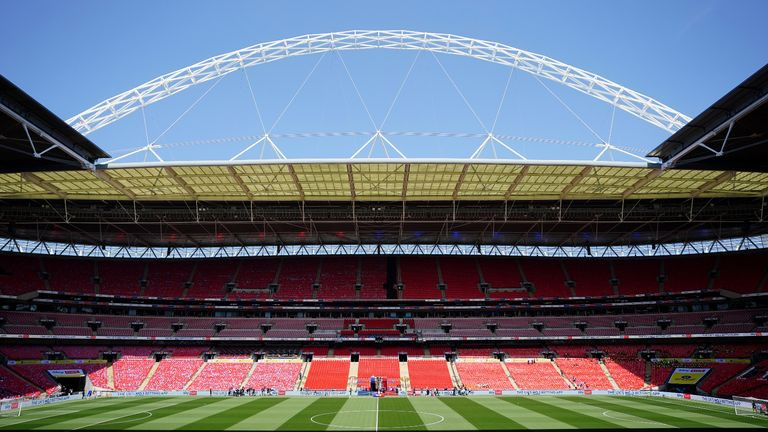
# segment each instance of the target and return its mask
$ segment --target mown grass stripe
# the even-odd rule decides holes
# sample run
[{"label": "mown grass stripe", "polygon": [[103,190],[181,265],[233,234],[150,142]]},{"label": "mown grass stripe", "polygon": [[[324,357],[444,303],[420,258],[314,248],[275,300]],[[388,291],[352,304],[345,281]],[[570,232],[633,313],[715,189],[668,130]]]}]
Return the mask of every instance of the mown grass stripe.
[{"label": "mown grass stripe", "polygon": [[113,398],[109,399],[105,398],[103,399],[75,400],[21,409],[23,414],[19,417],[0,417],[0,428],[4,426],[65,414],[72,414],[88,407],[104,407],[124,402],[124,400]]},{"label": "mown grass stripe", "polygon": [[571,425],[560,422],[553,418],[530,410],[525,409],[520,406],[508,403],[495,397],[485,397],[477,401],[486,407],[495,411],[519,423],[529,429],[570,429],[575,428]]},{"label": "mown grass stripe", "polygon": [[380,398],[379,402],[378,425],[380,430],[392,429],[393,430],[400,430],[404,429],[411,430],[424,430],[428,429],[424,425],[424,421],[407,398]]},{"label": "mown grass stripe", "polygon": [[437,420],[433,414],[440,415],[445,420],[435,424],[431,424],[427,426],[427,430],[454,430],[471,431],[476,429],[474,425],[468,422],[464,417],[452,410],[447,408],[444,404],[435,398],[427,397],[418,397],[414,398],[408,398],[415,410],[419,412],[423,423],[428,424]]},{"label": "mown grass stripe", "polygon": [[751,425],[759,426],[764,428],[768,427],[768,421],[742,416],[738,416],[733,413],[716,410],[711,410],[688,405],[688,402],[684,403],[655,399],[647,397],[633,397],[621,396],[619,399],[635,401],[649,405],[667,408],[671,408],[696,414],[724,419],[735,422],[745,423]]},{"label": "mown grass stripe", "polygon": [[194,422],[181,426],[176,430],[223,430],[237,423],[250,416],[284,401],[284,398],[260,398],[219,412],[210,416],[205,417]]},{"label": "mown grass stripe", "polygon": [[507,429],[526,429],[524,426],[468,398],[460,398],[442,397],[438,399],[463,417],[477,428],[481,430],[486,429],[506,430]]},{"label": "mown grass stripe", "polygon": [[[284,402],[262,411],[255,415],[249,417],[234,425],[227,429],[228,431],[237,430],[266,430],[270,431],[274,430],[289,418],[308,406],[315,400],[309,397],[290,397]],[[210,406],[204,409],[209,410]]]},{"label": "mown grass stripe", "polygon": [[[348,399],[338,397],[320,398],[319,399],[289,419],[277,428],[277,430],[326,430],[327,426],[315,423],[310,420],[313,416],[320,414],[340,411]],[[330,424],[334,418],[329,417],[323,420]]]},{"label": "mown grass stripe", "polygon": [[107,406],[99,406],[72,413],[63,414],[14,424],[0,427],[0,430],[26,430],[44,427],[71,420],[78,419],[94,415],[98,415],[110,412],[152,403],[164,399],[157,397],[152,397],[148,398],[140,398],[128,400],[122,403],[111,404]]},{"label": "mown grass stripe", "polygon": [[557,406],[542,402],[534,398],[522,397],[502,397],[500,399],[526,409],[537,412],[577,428],[612,428],[625,429],[623,425],[617,424],[601,419]]},{"label": "mown grass stripe", "polygon": [[689,428],[693,427],[702,428],[706,428],[713,427],[713,424],[703,423],[687,418],[683,418],[675,417],[661,413],[657,411],[651,411],[639,408],[632,407],[603,400],[597,400],[590,397],[569,396],[561,398],[567,400],[579,403],[595,406],[610,411],[618,413],[624,413],[654,422],[662,423],[671,426],[681,428]]},{"label": "mown grass stripe", "polygon": [[186,400],[181,399],[179,403],[147,411],[151,414],[150,418],[146,416],[146,412],[140,412],[133,415],[136,418],[132,420],[127,416],[121,418],[111,425],[109,421],[99,423],[83,428],[85,430],[122,430],[148,422],[172,415],[175,415],[215,402],[208,398],[196,398],[191,400]]}]

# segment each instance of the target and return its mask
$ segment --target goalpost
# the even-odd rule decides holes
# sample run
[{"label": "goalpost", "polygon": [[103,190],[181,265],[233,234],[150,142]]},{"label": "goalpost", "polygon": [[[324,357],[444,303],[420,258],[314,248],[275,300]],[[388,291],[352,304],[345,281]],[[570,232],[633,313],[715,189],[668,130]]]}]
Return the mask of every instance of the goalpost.
[{"label": "goalpost", "polygon": [[21,411],[22,403],[23,399],[6,399],[0,401],[0,417],[16,417],[21,415]]},{"label": "goalpost", "polygon": [[768,418],[768,400],[756,398],[748,397],[733,396],[735,414],[737,415],[756,416]]}]

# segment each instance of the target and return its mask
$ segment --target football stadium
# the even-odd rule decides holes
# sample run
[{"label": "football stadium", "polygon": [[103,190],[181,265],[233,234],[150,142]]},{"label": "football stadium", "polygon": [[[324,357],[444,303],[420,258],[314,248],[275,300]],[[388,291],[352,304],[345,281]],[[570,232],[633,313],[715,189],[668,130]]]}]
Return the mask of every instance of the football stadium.
[{"label": "football stadium", "polygon": [[[0,430],[361,430],[758,429],[768,428],[768,224],[764,219],[768,186],[768,65],[753,71],[697,115],[687,116],[653,98],[574,65],[497,40],[409,30],[352,30],[274,38],[164,73],[64,120],[5,76],[0,83]],[[323,62],[334,61],[351,96],[370,117],[355,56],[407,56],[388,118],[418,61],[429,61],[465,110],[483,124],[451,72],[451,62],[473,62],[508,75],[506,85],[524,75],[572,121],[600,136],[572,106],[570,97],[586,99],[614,115],[643,124],[663,136],[642,152],[601,137],[590,157],[526,157],[525,145],[548,145],[548,138],[518,138],[483,126],[483,133],[396,131],[375,120],[370,132],[265,132],[246,139],[221,139],[239,148],[200,158],[166,157],[174,146],[160,138],[172,128],[185,129],[183,118],[226,76],[240,80],[239,93],[260,116],[257,70],[309,62],[277,124]],[[156,127],[164,132],[137,147],[114,151],[101,131],[133,120],[144,135],[150,106],[181,97],[181,115]],[[419,140],[475,140],[465,155],[414,152],[404,143]],[[323,149],[303,154],[287,150],[291,138],[325,146],[335,140],[354,143],[344,157]]]}]

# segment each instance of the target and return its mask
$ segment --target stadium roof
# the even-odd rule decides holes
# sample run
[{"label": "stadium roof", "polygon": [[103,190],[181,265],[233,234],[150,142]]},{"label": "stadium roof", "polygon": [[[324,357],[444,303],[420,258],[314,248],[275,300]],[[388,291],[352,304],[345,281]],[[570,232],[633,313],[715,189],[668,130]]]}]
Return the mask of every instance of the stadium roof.
[{"label": "stadium roof", "polygon": [[38,171],[92,168],[95,160],[99,158],[106,158],[110,156],[74,129],[0,74],[0,172]]},{"label": "stadium roof", "polygon": [[735,169],[768,172],[768,114],[768,63],[688,123],[648,154],[648,156],[660,158],[667,167],[722,170]]},{"label": "stadium roof", "polygon": [[220,163],[187,165],[157,164],[88,170],[0,174],[0,199],[31,199],[181,201],[462,201],[648,199],[678,198],[761,197],[768,193],[768,173],[708,170],[664,170],[654,165],[564,163],[546,162],[458,161],[341,160],[337,161],[246,162],[228,165]]}]

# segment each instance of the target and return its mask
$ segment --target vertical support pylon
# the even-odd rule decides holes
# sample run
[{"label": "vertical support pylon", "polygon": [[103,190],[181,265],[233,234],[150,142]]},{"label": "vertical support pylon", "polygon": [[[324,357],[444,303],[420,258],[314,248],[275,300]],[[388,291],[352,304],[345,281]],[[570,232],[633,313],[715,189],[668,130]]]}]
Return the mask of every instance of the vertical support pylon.
[{"label": "vertical support pylon", "polygon": [[521,160],[528,160],[523,155],[499,139],[492,133],[488,133],[486,137],[470,157],[470,159],[477,159],[489,143],[491,144],[494,155],[494,158],[498,158],[495,145],[497,143],[506,149],[517,157]]}]

